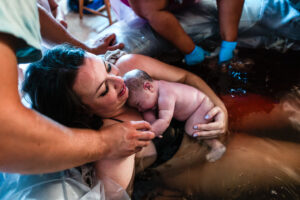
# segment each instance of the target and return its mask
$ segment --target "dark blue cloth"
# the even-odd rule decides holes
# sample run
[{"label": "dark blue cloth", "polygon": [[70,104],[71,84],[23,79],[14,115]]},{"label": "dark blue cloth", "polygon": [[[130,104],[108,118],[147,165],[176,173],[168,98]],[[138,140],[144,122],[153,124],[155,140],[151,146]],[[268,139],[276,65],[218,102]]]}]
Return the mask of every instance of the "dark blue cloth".
[{"label": "dark blue cloth", "polygon": [[[96,10],[100,8],[104,3],[104,1],[102,0],[84,0],[84,6],[85,6],[91,9]],[[78,0],[68,0],[68,5],[71,10],[75,12],[79,12],[79,4]],[[85,14],[91,14],[91,13],[85,10],[82,12]]]}]

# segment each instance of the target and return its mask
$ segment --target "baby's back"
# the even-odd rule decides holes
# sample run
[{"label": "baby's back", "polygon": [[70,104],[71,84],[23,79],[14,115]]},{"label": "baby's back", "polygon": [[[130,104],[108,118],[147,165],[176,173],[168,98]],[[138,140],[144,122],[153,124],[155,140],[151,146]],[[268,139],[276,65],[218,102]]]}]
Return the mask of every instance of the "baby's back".
[{"label": "baby's back", "polygon": [[[205,98],[206,97],[207,97],[204,93],[195,88],[194,87],[179,83],[163,81],[159,81],[159,93],[167,96],[165,97],[167,98],[171,98],[172,96],[175,100],[175,105],[173,117],[177,119],[178,120],[183,121],[187,119],[201,104]],[[207,110],[203,110],[205,113],[211,108],[207,108]]]}]

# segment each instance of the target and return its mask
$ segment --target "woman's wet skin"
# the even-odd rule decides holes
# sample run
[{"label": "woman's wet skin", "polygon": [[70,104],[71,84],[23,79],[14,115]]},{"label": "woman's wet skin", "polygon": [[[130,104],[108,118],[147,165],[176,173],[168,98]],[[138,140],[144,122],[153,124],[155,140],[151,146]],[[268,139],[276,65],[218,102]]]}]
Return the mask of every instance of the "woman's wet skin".
[{"label": "woman's wet skin", "polygon": [[125,104],[128,97],[128,90],[125,85],[122,77],[118,76],[119,70],[113,65],[111,63],[105,62],[99,57],[92,54],[87,53],[84,63],[79,70],[73,86],[74,91],[85,105],[89,107],[89,109],[93,111],[93,113],[105,118],[116,116],[124,110],[123,105]]}]

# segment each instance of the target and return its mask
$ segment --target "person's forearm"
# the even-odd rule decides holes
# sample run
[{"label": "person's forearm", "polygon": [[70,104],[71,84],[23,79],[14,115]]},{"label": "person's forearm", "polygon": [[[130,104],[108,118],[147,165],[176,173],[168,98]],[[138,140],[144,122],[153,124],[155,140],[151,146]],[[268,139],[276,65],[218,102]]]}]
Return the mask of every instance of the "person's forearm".
[{"label": "person's forearm", "polygon": [[103,135],[95,131],[76,129],[70,129],[60,125],[25,107],[21,104],[20,97],[17,89],[18,85],[17,68],[17,62],[14,51],[10,46],[13,46],[15,39],[7,37],[0,33],[0,81],[1,79],[0,89],[0,105],[0,171],[24,173],[34,173],[51,172],[73,167],[99,159],[106,154],[108,150],[102,139]]},{"label": "person's forearm", "polygon": [[118,60],[116,64],[120,71],[120,75],[122,75],[129,71],[137,68],[147,72],[153,79],[160,80],[164,80],[172,82],[178,82],[187,84],[197,88],[206,94],[213,101],[215,105],[219,106],[227,113],[225,107],[223,103],[217,96],[211,88],[198,76],[192,73],[180,68],[175,67],[157,60],[147,56],[131,54],[126,54],[128,55],[123,56]]},{"label": "person's forearm", "polygon": [[222,39],[226,41],[236,41],[237,39],[238,31],[238,27],[243,7],[244,1],[245,0],[217,0],[218,9],[219,17],[220,34]]},{"label": "person's forearm", "polygon": [[[0,133],[1,137],[0,146],[1,146],[0,161],[0,171],[23,173],[42,173],[58,171],[78,166],[90,162],[94,161],[101,157],[102,152],[101,151],[105,146],[100,141],[101,134],[94,131],[82,129],[70,129],[60,125],[48,119],[33,111],[20,106],[16,106],[13,111],[11,110],[1,108],[1,113],[0,120],[2,125]],[[5,106],[11,108],[12,106]]]},{"label": "person's forearm", "polygon": [[38,5],[39,17],[40,17],[41,33],[43,40],[47,45],[51,46],[64,43],[68,43],[74,46],[76,46],[88,51],[91,51],[88,46],[78,40],[71,35],[63,25],[56,21],[56,19],[45,10],[42,6]]}]

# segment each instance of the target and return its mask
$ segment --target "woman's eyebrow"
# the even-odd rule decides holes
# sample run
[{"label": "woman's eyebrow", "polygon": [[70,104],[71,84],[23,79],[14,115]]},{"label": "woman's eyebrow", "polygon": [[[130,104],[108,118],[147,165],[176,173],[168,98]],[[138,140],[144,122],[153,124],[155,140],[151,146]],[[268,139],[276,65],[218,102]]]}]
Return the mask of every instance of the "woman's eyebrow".
[{"label": "woman's eyebrow", "polygon": [[107,68],[107,66],[105,61],[103,60],[105,59],[101,59],[105,67],[105,71]]}]

